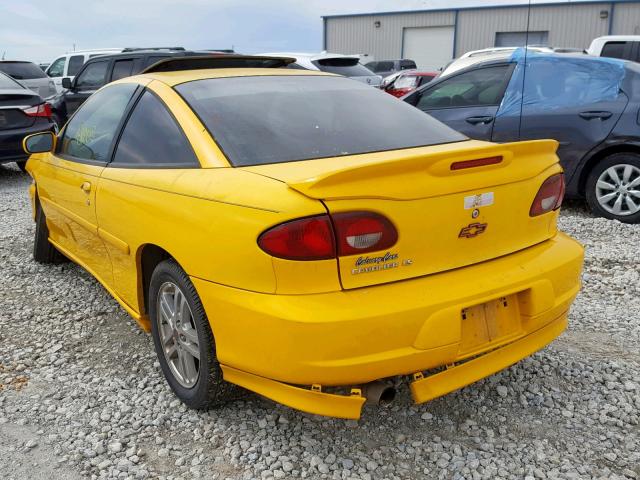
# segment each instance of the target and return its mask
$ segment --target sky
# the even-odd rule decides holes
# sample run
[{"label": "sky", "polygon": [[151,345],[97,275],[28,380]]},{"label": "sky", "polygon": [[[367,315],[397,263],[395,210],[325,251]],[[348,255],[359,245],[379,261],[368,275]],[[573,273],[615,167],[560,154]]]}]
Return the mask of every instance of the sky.
[{"label": "sky", "polygon": [[[527,0],[238,0],[81,0],[74,2],[53,2],[49,0],[0,0],[0,58],[50,62],[59,55],[78,49],[117,47],[180,46],[191,49],[233,48],[240,53],[253,53],[283,51],[320,51],[322,47],[322,15],[384,11],[527,3]],[[532,3],[545,3],[551,0],[532,0]]]}]

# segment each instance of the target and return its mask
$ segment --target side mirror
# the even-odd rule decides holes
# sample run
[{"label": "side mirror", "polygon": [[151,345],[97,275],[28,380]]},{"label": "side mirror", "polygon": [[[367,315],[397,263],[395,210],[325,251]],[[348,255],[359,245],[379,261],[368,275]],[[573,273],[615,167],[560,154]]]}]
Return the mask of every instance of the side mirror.
[{"label": "side mirror", "polygon": [[55,149],[57,138],[52,132],[43,132],[29,135],[24,138],[22,143],[23,149],[26,153],[31,154],[52,152]]},{"label": "side mirror", "polygon": [[63,77],[62,80],[62,87],[66,89],[72,89],[72,83],[70,78],[68,77]]}]

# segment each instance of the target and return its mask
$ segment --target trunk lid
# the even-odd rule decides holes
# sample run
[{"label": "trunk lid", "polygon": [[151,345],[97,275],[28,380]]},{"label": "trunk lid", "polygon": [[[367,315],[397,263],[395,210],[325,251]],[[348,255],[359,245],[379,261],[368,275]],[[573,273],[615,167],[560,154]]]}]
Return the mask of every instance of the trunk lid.
[{"label": "trunk lid", "polygon": [[[388,250],[338,258],[338,266],[343,289],[355,288],[411,278],[461,267],[499,257],[539,243],[556,234],[557,211],[532,218],[528,212],[542,183],[550,176],[561,171],[556,154],[557,143],[551,139],[498,145],[479,141],[469,141],[443,145],[327,159],[250,167],[246,169],[284,182],[291,188],[311,198],[321,200],[329,212],[372,211],[386,216],[398,230],[398,242]],[[457,170],[450,169],[453,163],[501,156],[500,163]]]},{"label": "trunk lid", "polygon": [[42,103],[40,96],[32,94],[29,90],[15,89],[10,90],[4,89],[0,91],[0,130],[8,130],[32,126],[35,122],[35,118],[27,116],[22,109]]}]

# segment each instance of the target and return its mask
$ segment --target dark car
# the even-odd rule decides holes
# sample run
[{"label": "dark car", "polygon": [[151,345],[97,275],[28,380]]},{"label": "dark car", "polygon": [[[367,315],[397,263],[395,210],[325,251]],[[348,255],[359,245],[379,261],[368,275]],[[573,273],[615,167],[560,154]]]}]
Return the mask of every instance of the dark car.
[{"label": "dark car", "polygon": [[383,78],[394,73],[404,70],[415,69],[417,68],[416,64],[413,60],[405,59],[399,59],[397,60],[390,60],[374,61],[366,63],[365,66],[377,74],[383,77]]},{"label": "dark car", "polygon": [[46,131],[55,131],[55,126],[51,119],[51,110],[49,105],[38,95],[7,75],[0,73],[0,163],[16,162],[23,171],[28,156],[23,152],[22,141],[26,135]]},{"label": "dark car", "polygon": [[503,58],[478,63],[447,76],[438,78],[402,99],[474,139],[498,142],[552,138],[559,142],[558,155],[565,171],[567,197],[585,198],[594,214],[628,223],[640,223],[640,64],[615,59],[526,51],[519,49]]},{"label": "dark car", "polygon": [[182,47],[173,49],[148,49],[143,50],[133,49],[118,54],[104,55],[89,59],[78,72],[72,81],[66,77],[62,81],[63,91],[50,100],[54,120],[60,129],[67,120],[91,94],[106,84],[119,79],[139,73],[150,65],[167,58],[194,55],[200,55],[204,53],[185,51]]}]

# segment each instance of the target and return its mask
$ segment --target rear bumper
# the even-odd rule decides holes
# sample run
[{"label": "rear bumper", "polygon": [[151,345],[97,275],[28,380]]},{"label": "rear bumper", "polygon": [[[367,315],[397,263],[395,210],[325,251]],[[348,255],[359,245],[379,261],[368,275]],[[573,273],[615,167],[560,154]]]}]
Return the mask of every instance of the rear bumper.
[{"label": "rear bumper", "polygon": [[[565,235],[559,234],[552,239],[530,248],[504,257],[448,272],[372,287],[314,295],[273,295],[244,291],[193,278],[210,320],[216,340],[218,358],[229,380],[294,407],[309,411],[304,404],[286,401],[286,393],[274,394],[275,388],[270,382],[298,385],[344,386],[358,385],[382,378],[420,372],[445,365],[454,364],[472,356],[486,354],[490,350],[509,348],[508,362],[488,360],[490,367],[470,361],[457,368],[472,369],[474,374],[461,375],[461,382],[443,375],[435,388],[431,381],[419,383],[414,388],[417,400],[432,398],[430,391],[438,395],[467,384],[511,364],[550,342],[548,335],[522,344],[527,337],[548,327],[554,336],[560,333],[554,322],[566,323],[566,314],[579,289],[583,250],[577,242]],[[507,337],[498,338],[472,351],[463,349],[462,309],[508,296],[516,301],[520,327]],[[270,390],[257,386],[260,382],[271,385]],[[246,379],[261,376],[261,382]],[[315,389],[314,396],[325,395]]]},{"label": "rear bumper", "polygon": [[30,155],[25,153],[22,147],[22,141],[26,135],[47,131],[54,131],[54,124],[47,120],[41,119],[37,119],[33,125],[29,127],[7,130],[0,130],[0,163],[5,163],[17,161],[26,161]]},{"label": "rear bumper", "polygon": [[[415,403],[419,404],[441,396],[463,387],[510,366],[525,357],[543,348],[564,331],[567,325],[567,317],[566,313],[549,324],[521,339],[461,364],[448,367],[445,371],[425,377],[422,372],[414,372],[414,381],[409,385]],[[222,365],[225,380],[236,384],[290,407],[309,413],[347,419],[359,419],[363,405],[366,401],[359,388],[351,389],[351,395],[338,395],[322,392],[320,385],[314,385],[311,389],[297,387],[265,378]]]}]

